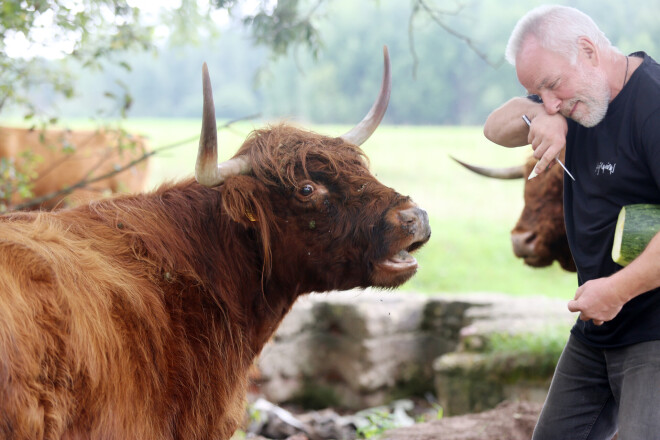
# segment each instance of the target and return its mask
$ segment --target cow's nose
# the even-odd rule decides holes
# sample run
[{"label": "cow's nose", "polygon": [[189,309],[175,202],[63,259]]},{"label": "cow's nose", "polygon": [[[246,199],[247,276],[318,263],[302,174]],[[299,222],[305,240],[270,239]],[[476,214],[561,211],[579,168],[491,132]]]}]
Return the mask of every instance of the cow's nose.
[{"label": "cow's nose", "polygon": [[398,212],[398,217],[401,223],[401,227],[408,233],[414,236],[416,240],[420,241],[428,239],[430,236],[431,232],[428,215],[426,211],[416,206]]},{"label": "cow's nose", "polygon": [[537,236],[533,231],[528,231],[524,232],[511,232],[511,238],[514,254],[518,257],[525,257],[533,255]]}]

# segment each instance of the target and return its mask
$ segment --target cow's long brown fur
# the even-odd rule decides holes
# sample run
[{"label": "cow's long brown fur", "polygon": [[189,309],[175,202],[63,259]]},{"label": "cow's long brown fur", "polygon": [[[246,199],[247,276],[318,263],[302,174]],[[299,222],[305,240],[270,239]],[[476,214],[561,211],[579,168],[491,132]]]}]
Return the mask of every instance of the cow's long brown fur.
[{"label": "cow's long brown fur", "polygon": [[[411,205],[408,199],[381,185],[366,169],[361,149],[341,141],[283,126],[255,132],[238,152],[250,155],[255,176],[235,176],[216,188],[203,187],[191,180],[165,185],[150,194],[118,197],[52,213],[17,213],[0,217],[0,434],[3,438],[184,439],[229,439],[243,415],[247,369],[300,293],[372,285],[367,262],[387,255],[408,237],[392,224],[392,210]],[[295,192],[308,178],[330,190],[325,201],[303,209],[295,201]]]}]

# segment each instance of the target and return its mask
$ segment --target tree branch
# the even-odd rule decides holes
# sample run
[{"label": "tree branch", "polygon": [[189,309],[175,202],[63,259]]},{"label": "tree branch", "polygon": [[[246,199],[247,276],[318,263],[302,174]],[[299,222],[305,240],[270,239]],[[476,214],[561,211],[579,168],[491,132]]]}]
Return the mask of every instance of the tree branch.
[{"label": "tree branch", "polygon": [[[196,140],[200,137],[195,136],[161,147],[157,148],[144,154],[121,167],[100,176],[92,178],[86,178],[74,184],[56,191],[9,207],[9,210],[16,211],[32,208],[52,199],[60,196],[67,195],[78,189],[83,188],[97,182],[114,176],[142,162],[158,153],[178,147]],[[230,128],[235,123],[256,118],[259,114],[252,115],[231,120],[218,127],[218,130]]]},{"label": "tree branch", "polygon": [[[425,11],[432,20],[446,32],[458,39],[466,43],[473,52],[489,65],[495,69],[501,66],[504,62],[504,58],[500,58],[498,61],[494,62],[489,59],[487,54],[479,49],[474,41],[466,35],[457,31],[446,24],[442,19],[441,15],[455,15],[459,12],[454,13],[446,12],[447,11],[440,12],[431,7],[426,0],[414,0],[411,15],[409,27],[409,39],[412,35],[412,24],[414,17],[419,11],[421,9]],[[415,72],[418,61],[416,55],[413,50],[414,65],[413,70]]]}]

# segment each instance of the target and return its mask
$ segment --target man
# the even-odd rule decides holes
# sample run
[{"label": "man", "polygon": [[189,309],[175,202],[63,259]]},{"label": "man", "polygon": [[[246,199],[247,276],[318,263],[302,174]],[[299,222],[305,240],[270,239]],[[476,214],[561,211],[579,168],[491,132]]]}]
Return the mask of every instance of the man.
[{"label": "man", "polygon": [[[564,179],[564,209],[568,239],[578,270],[578,289],[568,308],[579,315],[557,367],[547,399],[535,430],[534,440],[610,439],[618,429],[620,440],[660,438],[660,257],[660,235],[656,235],[643,253],[624,269],[613,262],[610,255],[617,216],[622,206],[635,203],[660,203],[660,65],[642,52],[626,56],[613,46],[590,18],[576,9],[558,6],[542,6],[531,11],[520,20],[511,34],[506,53],[508,61],[514,64],[519,81],[535,99],[524,97],[512,99],[492,113],[485,124],[484,133],[493,142],[510,147],[531,144],[538,162],[535,171],[540,174],[553,165],[557,156],[565,148],[565,164],[576,180]],[[522,118],[524,114],[532,121],[529,128]]]}]

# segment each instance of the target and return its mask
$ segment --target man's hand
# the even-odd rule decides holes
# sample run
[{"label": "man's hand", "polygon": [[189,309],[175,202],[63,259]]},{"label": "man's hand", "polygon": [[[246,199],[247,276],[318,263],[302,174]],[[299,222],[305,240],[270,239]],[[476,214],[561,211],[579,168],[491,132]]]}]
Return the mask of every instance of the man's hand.
[{"label": "man's hand", "polygon": [[660,231],[653,238],[642,253],[630,264],[608,277],[591,280],[579,287],[573,300],[568,302],[568,309],[572,312],[580,312],[580,319],[584,321],[592,319],[595,325],[600,325],[614,318],[625,304],[637,296],[656,288],[660,287],[660,242]]},{"label": "man's hand", "polygon": [[577,289],[574,300],[568,302],[568,309],[572,312],[580,312],[579,318],[584,321],[593,320],[595,325],[602,325],[604,322],[612,320],[620,311],[626,302],[624,295],[616,289],[610,277],[589,280]]},{"label": "man's hand", "polygon": [[566,136],[568,128],[566,120],[561,114],[549,115],[544,112],[539,112],[532,120],[529,131],[528,140],[534,150],[534,157],[539,161],[535,168],[535,173],[540,174],[555,163],[555,159],[565,147],[566,143]]}]

